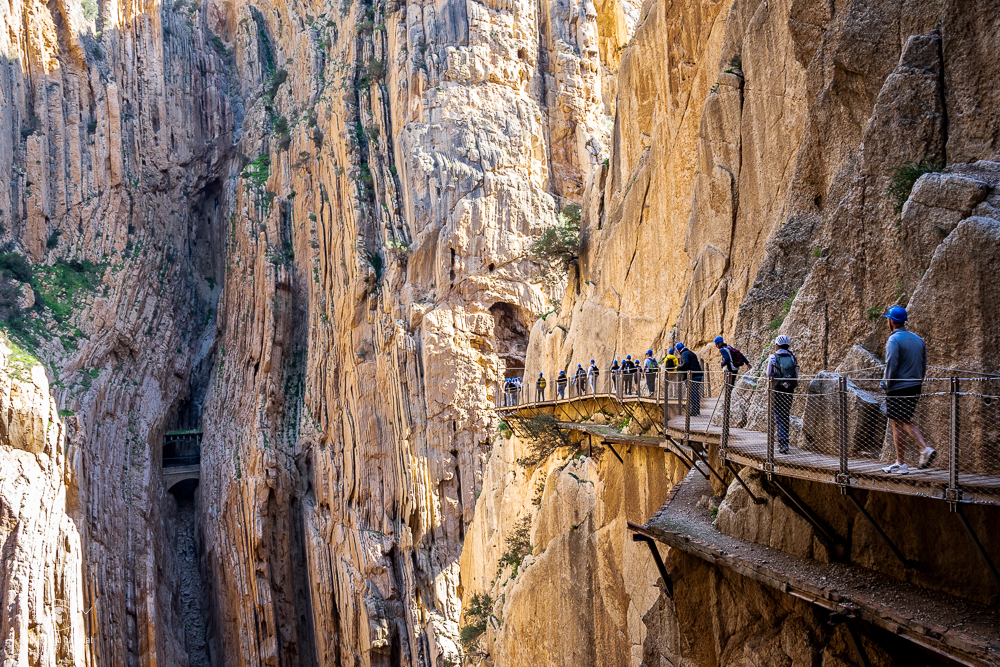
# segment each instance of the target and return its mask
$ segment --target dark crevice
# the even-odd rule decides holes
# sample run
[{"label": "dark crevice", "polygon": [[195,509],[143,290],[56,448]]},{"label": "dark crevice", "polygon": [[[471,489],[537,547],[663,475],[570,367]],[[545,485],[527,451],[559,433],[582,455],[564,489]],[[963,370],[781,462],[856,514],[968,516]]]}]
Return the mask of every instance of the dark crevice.
[{"label": "dark crevice", "polygon": [[175,546],[177,579],[175,583],[175,604],[183,625],[183,639],[190,667],[211,667],[216,664],[212,658],[209,646],[208,586],[205,575],[203,545],[200,529],[197,519],[198,480],[185,480],[173,486],[170,491],[174,508]]}]

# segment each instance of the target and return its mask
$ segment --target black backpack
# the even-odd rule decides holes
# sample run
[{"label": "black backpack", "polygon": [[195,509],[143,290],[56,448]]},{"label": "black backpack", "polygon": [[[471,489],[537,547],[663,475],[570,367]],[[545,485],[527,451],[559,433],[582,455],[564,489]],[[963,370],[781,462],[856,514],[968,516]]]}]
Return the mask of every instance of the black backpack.
[{"label": "black backpack", "polygon": [[740,350],[731,345],[727,345],[730,355],[731,362],[734,368],[738,369],[742,366],[750,366],[749,362]]},{"label": "black backpack", "polygon": [[793,354],[787,351],[779,351],[775,356],[775,361],[773,369],[773,376],[776,380],[776,386],[780,391],[791,392],[795,390],[798,386],[796,365],[796,361]]}]

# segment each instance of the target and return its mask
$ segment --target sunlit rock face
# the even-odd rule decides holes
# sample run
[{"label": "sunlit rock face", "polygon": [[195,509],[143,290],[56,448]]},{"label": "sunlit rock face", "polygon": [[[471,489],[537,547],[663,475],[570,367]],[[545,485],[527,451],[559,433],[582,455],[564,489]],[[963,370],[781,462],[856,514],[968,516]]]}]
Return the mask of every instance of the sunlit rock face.
[{"label": "sunlit rock face", "polygon": [[[990,5],[856,3],[834,8],[818,2],[534,2],[132,3],[64,0],[3,5],[0,59],[0,316],[13,338],[40,358],[48,379],[26,409],[50,416],[19,422],[1,469],[18,498],[38,498],[39,514],[3,509],[4,535],[32,535],[37,582],[59,580],[66,611],[36,601],[5,617],[3,659],[14,664],[50,664],[52,655],[81,665],[442,664],[457,660],[462,600],[494,583],[496,527],[527,514],[525,481],[495,449],[492,408],[504,369],[545,370],[684,340],[696,348],[721,332],[735,337],[752,359],[777,330],[803,341],[802,363],[834,365],[855,343],[877,352],[879,333],[865,311],[893,299],[935,304],[952,297],[965,243],[993,239],[995,187],[996,89],[987,73],[997,36],[981,27]],[[642,654],[649,573],[630,570],[623,555],[635,552],[621,524],[656,506],[659,491],[629,509],[617,504],[614,478],[589,461],[546,479],[558,493],[532,534],[581,564],[589,582],[573,599],[607,595],[614,612],[590,655]],[[184,554],[197,553],[197,567],[178,561],[178,502],[162,478],[163,434],[177,428],[202,430],[200,474]],[[583,253],[565,281],[550,281],[527,256],[531,241],[570,203],[583,208]],[[549,589],[531,573],[528,586],[507,599],[544,652],[523,654],[511,635],[497,639],[506,664],[572,654],[527,619]],[[888,192],[891,168],[907,160],[941,160],[949,174],[920,181],[899,217]],[[203,579],[206,636],[192,642],[184,579],[197,569]],[[983,290],[974,319],[988,333],[994,300]],[[487,481],[519,492],[478,504]],[[574,632],[606,614],[581,602]],[[601,517],[567,537],[583,507]],[[559,576],[559,559],[551,557],[534,572]],[[938,327],[938,319],[917,313],[914,326]],[[970,342],[971,364],[987,362]]]}]

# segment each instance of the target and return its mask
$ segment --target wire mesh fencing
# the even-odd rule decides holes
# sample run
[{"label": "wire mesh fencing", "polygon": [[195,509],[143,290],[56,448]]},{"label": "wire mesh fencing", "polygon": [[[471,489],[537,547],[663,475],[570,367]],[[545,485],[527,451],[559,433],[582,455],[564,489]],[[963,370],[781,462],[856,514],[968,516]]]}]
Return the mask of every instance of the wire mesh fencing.
[{"label": "wire mesh fencing", "polygon": [[927,378],[919,386],[883,388],[879,379],[823,372],[816,375],[799,377],[794,385],[749,375],[731,379],[729,385],[724,385],[722,407],[714,413],[711,425],[719,430],[722,456],[740,463],[748,463],[765,471],[868,488],[944,498],[955,501],[1000,502],[1000,378]]}]

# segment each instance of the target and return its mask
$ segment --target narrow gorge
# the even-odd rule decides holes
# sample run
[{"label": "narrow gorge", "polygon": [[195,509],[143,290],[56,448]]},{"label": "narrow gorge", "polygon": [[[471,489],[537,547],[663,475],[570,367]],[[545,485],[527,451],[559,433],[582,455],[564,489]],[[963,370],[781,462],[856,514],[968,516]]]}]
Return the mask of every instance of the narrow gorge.
[{"label": "narrow gorge", "polygon": [[[999,665],[1000,536],[992,532],[1000,502],[1000,415],[992,422],[1000,324],[1000,142],[1000,7],[987,0],[301,0],[166,0],[12,0],[0,14],[0,355],[0,666],[612,666]],[[821,430],[856,455],[891,463],[891,431],[879,388],[887,333],[883,313],[893,304],[907,307],[911,329],[927,341],[926,433],[940,452],[940,479],[919,490],[864,474],[813,475],[737,458],[715,432],[722,404],[750,432],[766,391],[760,378],[776,335],[790,335],[809,401],[843,379],[844,412],[794,412],[796,451],[825,452],[812,438]],[[684,342],[712,372],[700,445],[663,373],[648,395],[623,400],[620,388],[555,402],[558,371],[600,365],[648,350],[658,359]],[[714,339],[719,334],[742,350],[752,365],[727,392]],[[508,405],[513,377],[523,382],[522,406]],[[538,374],[548,378],[548,402],[534,401]]]}]

